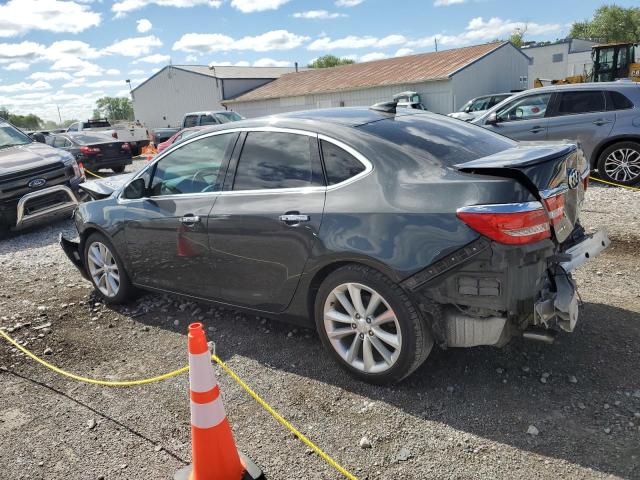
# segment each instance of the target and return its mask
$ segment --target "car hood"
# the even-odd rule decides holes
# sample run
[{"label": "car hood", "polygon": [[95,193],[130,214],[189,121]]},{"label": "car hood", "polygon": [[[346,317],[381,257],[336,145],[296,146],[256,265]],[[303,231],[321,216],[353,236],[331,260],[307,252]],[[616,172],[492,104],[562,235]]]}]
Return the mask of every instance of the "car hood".
[{"label": "car hood", "polygon": [[455,112],[448,114],[448,116],[454,118],[465,121],[470,121],[478,117],[479,115],[484,113],[484,111],[480,111],[478,112],[471,113],[463,112]]},{"label": "car hood", "polygon": [[66,161],[73,158],[70,154],[66,152],[41,143],[34,142],[28,144],[9,147],[0,149],[0,175],[6,175],[11,173],[53,164],[59,162]]},{"label": "car hood", "polygon": [[126,174],[118,175],[100,179],[90,180],[81,184],[79,188],[89,194],[92,199],[96,200],[108,197],[115,192],[119,190],[133,177],[134,173],[128,173]]}]

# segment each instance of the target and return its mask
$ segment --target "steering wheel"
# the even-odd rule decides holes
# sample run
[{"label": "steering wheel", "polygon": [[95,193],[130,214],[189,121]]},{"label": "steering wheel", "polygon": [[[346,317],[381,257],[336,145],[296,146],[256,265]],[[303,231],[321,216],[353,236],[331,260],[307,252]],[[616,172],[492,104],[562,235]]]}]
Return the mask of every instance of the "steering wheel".
[{"label": "steering wheel", "polygon": [[191,179],[191,183],[192,191],[197,191],[201,184],[206,184],[206,188],[202,188],[198,191],[205,192],[210,187],[209,182],[205,179],[203,170],[197,170],[193,175]]},{"label": "steering wheel", "polygon": [[168,195],[179,194],[184,193],[178,189],[177,188],[166,183],[162,183],[160,189],[160,194],[163,195]]}]

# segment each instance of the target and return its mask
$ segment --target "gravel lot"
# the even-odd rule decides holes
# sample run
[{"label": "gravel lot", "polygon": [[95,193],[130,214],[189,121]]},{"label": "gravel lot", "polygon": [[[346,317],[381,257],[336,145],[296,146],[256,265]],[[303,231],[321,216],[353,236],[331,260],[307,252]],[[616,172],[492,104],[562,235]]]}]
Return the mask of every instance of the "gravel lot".
[{"label": "gravel lot", "polygon": [[[59,231],[74,234],[70,220],[43,227],[0,242],[0,324],[31,350],[63,368],[92,377],[112,379],[143,378],[171,370],[186,364],[186,326],[196,319],[204,322],[220,356],[271,404],[340,463],[360,478],[529,479],[640,478],[640,352],[637,341],[640,331],[640,259],[640,193],[591,185],[582,220],[588,227],[607,225],[614,241],[611,249],[576,272],[583,303],[578,329],[572,334],[562,334],[552,346],[518,340],[503,349],[483,348],[435,351],[423,366],[403,384],[389,389],[362,384],[342,373],[323,350],[315,332],[206,305],[199,305],[168,295],[148,294],[126,307],[112,308],[97,302],[90,287],[66,259],[55,241]],[[186,375],[148,386],[118,389],[76,383],[40,367],[4,344],[0,348],[0,456],[4,479],[129,479],[169,478],[190,459],[188,388]],[[269,479],[330,479],[342,477],[270,417],[229,378],[219,372],[226,407],[239,447],[263,467]]]}]

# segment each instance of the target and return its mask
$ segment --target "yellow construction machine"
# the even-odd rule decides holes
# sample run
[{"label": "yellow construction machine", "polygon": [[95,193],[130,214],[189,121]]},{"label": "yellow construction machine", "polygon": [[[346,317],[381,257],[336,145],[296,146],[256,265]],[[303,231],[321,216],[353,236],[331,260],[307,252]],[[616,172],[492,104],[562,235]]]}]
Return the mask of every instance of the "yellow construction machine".
[{"label": "yellow construction machine", "polygon": [[541,87],[545,85],[552,85],[582,83],[587,82],[601,82],[614,81],[620,79],[629,79],[636,82],[640,82],[640,46],[636,43],[612,43],[608,44],[593,45],[592,52],[593,68],[591,72],[585,72],[581,75],[570,76],[563,79],[552,80],[535,78],[534,83],[534,87]]}]

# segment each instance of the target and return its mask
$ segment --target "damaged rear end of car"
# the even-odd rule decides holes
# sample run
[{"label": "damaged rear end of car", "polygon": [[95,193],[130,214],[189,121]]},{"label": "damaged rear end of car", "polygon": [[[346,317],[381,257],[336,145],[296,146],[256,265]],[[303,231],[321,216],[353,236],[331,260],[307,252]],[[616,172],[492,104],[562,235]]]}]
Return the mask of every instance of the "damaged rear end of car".
[{"label": "damaged rear end of car", "polygon": [[573,331],[578,318],[578,293],[570,272],[608,247],[609,241],[605,231],[586,234],[579,221],[580,209],[588,183],[588,165],[580,149],[573,143],[519,143],[519,145],[479,159],[455,165],[456,169],[470,179],[499,178],[514,180],[529,192],[530,200],[504,203],[482,202],[481,194],[473,204],[459,206],[456,210],[457,218],[480,235],[475,241],[445,256],[402,282],[403,287],[412,293],[423,311],[432,318],[432,331],[442,347],[502,346],[516,335],[551,343],[558,330]]}]

